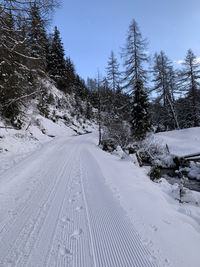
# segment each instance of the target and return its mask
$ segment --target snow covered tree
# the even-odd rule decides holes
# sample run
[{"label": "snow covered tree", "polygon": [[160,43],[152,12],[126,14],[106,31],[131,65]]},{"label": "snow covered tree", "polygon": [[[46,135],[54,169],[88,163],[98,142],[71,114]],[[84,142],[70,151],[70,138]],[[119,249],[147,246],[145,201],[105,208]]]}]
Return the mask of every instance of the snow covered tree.
[{"label": "snow covered tree", "polygon": [[179,125],[174,104],[174,91],[176,90],[177,86],[175,79],[175,72],[174,72],[172,64],[167,57],[163,51],[161,51],[160,54],[155,53],[154,60],[153,73],[154,77],[153,81],[154,83],[154,87],[152,91],[156,91],[157,95],[157,99],[159,99],[164,111],[162,115],[162,122],[164,125],[166,130],[171,124],[172,119],[174,121],[173,126],[170,127],[179,129]]},{"label": "snow covered tree", "polygon": [[148,133],[151,129],[151,118],[149,110],[149,104],[147,94],[142,81],[138,80],[135,85],[135,89],[134,100],[132,111],[132,117],[131,124],[133,135],[134,136],[136,140],[142,140],[146,137],[147,131]]},{"label": "snow covered tree", "polygon": [[52,43],[49,55],[49,63],[48,70],[51,78],[57,82],[65,77],[66,69],[64,54],[64,50],[63,45],[61,39],[59,30],[55,26]]},{"label": "snow covered tree", "polygon": [[[0,111],[1,115],[15,125],[18,120],[18,115],[21,115],[22,107],[26,105],[26,99],[31,96],[36,88],[35,85],[36,77],[31,67],[36,66],[38,70],[40,64],[35,63],[38,59],[31,54],[28,44],[28,23],[31,16],[32,8],[35,4],[42,13],[42,18],[51,13],[57,1],[49,0],[48,1],[44,0],[24,0],[12,1],[2,0],[0,3]],[[36,25],[32,27],[38,26]]]},{"label": "snow covered tree", "polygon": [[180,91],[185,94],[189,104],[190,108],[190,119],[193,123],[193,127],[199,126],[200,118],[199,120],[200,112],[199,114],[200,109],[200,105],[198,97],[199,93],[199,87],[200,69],[200,65],[191,49],[189,49],[185,58],[185,59],[182,64],[184,68],[183,69],[180,73],[179,75],[180,79],[180,84],[179,82],[180,87]]},{"label": "snow covered tree", "polygon": [[117,89],[117,86],[119,83],[120,78],[119,65],[113,51],[111,51],[111,54],[108,61],[108,65],[106,69],[107,69],[107,79],[109,83],[110,87],[113,91],[114,93]]},{"label": "snow covered tree", "polygon": [[5,17],[1,20],[2,26],[0,29],[0,79],[0,109],[1,115],[10,120],[14,124],[15,121],[20,112],[20,108],[23,101],[22,100],[23,95],[30,93],[30,85],[32,81],[32,74],[26,66],[26,61],[22,55],[21,57],[21,51],[27,52],[26,46],[24,46],[23,39],[20,29],[17,35],[17,27],[15,21],[11,12],[2,15]]}]

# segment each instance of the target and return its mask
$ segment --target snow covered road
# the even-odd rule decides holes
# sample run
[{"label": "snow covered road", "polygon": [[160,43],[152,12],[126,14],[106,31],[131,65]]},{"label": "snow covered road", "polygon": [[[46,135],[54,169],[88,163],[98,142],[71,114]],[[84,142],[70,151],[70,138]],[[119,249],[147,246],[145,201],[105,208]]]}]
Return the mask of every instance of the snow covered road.
[{"label": "snow covered road", "polygon": [[157,266],[147,249],[143,244],[133,225],[122,208],[114,197],[106,183],[100,167],[90,151],[90,144],[88,136],[62,138],[52,141],[0,176],[0,267],[16,266],[41,267],[47,266],[100,267],[140,267]]}]

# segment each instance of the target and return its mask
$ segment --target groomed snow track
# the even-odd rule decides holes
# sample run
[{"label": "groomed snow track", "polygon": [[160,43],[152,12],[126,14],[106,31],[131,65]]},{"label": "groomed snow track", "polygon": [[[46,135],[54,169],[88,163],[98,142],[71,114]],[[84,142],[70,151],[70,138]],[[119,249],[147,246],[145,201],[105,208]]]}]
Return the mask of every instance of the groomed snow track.
[{"label": "groomed snow track", "polygon": [[20,163],[0,176],[0,201],[1,205],[0,214],[0,267],[18,266],[37,267],[53,266],[68,267],[150,267],[157,266],[147,249],[142,243],[134,227],[105,183],[105,179],[97,162],[90,151],[89,135],[67,139],[62,138],[49,143]]}]

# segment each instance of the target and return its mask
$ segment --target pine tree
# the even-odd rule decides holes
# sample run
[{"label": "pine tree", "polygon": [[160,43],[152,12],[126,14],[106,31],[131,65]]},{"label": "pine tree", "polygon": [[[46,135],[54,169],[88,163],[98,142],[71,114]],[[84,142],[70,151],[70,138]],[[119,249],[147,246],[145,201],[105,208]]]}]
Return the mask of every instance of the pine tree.
[{"label": "pine tree", "polygon": [[182,64],[184,68],[183,69],[180,73],[179,75],[180,79],[180,88],[181,92],[185,93],[189,103],[190,109],[190,114],[188,114],[192,122],[194,127],[199,126],[199,119],[200,113],[199,115],[200,108],[200,104],[198,98],[199,87],[200,69],[200,65],[191,49],[189,49],[187,53],[186,57],[183,63]]},{"label": "pine tree", "polygon": [[72,91],[72,90],[74,86],[76,77],[74,64],[73,63],[70,58],[71,57],[67,57],[66,59],[65,74],[65,85],[67,88],[67,92]]},{"label": "pine tree", "polygon": [[120,78],[119,65],[113,51],[111,51],[111,54],[108,61],[107,72],[107,79],[109,83],[110,87],[113,91],[114,93],[117,89],[117,86],[119,83]]},{"label": "pine tree", "polygon": [[147,94],[142,81],[138,80],[135,85],[135,89],[134,100],[132,111],[132,118],[131,123],[133,135],[134,136],[136,140],[142,140],[146,137],[147,131],[148,133],[151,129],[151,119],[149,111],[149,104]]},{"label": "pine tree", "polygon": [[150,114],[148,108],[148,99],[146,89],[143,87],[147,80],[147,72],[144,67],[144,63],[148,61],[148,58],[146,52],[147,42],[143,39],[137,23],[134,19],[130,25],[127,39],[126,46],[123,50],[122,55],[124,59],[124,65],[126,69],[124,75],[125,73],[124,81],[125,83],[124,88],[128,88],[129,90],[128,92],[131,94],[133,103],[130,109],[130,121],[133,135],[136,139],[141,140],[145,138],[146,134],[150,129]]},{"label": "pine tree", "polygon": [[57,82],[65,77],[66,72],[66,68],[64,56],[64,50],[62,42],[60,37],[60,33],[56,26],[55,28],[53,36],[52,43],[49,55],[49,67],[48,65],[50,77]]},{"label": "pine tree", "polygon": [[134,19],[130,24],[129,28],[128,35],[125,48],[123,48],[122,52],[122,56],[124,60],[124,65],[125,69],[123,82],[124,81],[125,85],[122,87],[130,89],[130,92],[133,93],[135,88],[137,81],[141,81],[145,83],[147,79],[147,72],[144,67],[144,63],[148,61],[148,57],[146,53],[147,43],[145,39],[143,39],[143,38],[137,23]]},{"label": "pine tree", "polygon": [[42,69],[43,71],[46,69],[47,63],[48,42],[47,36],[45,28],[45,23],[40,14],[40,10],[36,3],[36,2],[31,6],[30,17],[27,19],[29,20],[28,33],[28,39],[30,52],[29,54],[33,57],[34,57],[40,60],[36,61],[36,66],[34,67]]}]

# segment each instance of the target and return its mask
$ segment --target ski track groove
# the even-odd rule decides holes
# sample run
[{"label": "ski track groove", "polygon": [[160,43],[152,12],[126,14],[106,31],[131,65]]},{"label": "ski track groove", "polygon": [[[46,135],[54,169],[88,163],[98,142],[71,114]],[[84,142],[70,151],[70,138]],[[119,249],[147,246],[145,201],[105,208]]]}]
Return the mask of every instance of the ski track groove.
[{"label": "ski track groove", "polygon": [[[0,234],[7,230],[5,229],[7,228],[9,229],[8,225],[9,226],[13,224],[17,218],[16,216],[12,214],[13,215],[8,215],[4,217],[4,219],[0,224]],[[18,214],[22,212],[25,207],[23,201],[15,210],[15,214]],[[28,200],[32,197],[32,193],[37,185],[36,183],[30,192],[29,191]],[[10,176],[9,174],[7,180],[12,180],[13,178],[13,173],[11,172]],[[22,164],[20,164],[16,166],[16,171],[20,169],[21,165]],[[26,163],[30,156],[29,156],[22,161],[24,164],[24,162]],[[37,171],[34,176],[38,176],[36,175],[41,172],[41,169]],[[42,170],[43,172],[43,176],[45,176],[44,174],[48,171],[46,170]],[[10,172],[15,166],[12,167],[12,168],[7,171]],[[36,154],[38,154],[41,149],[38,151],[36,151]],[[34,180],[31,182],[35,183],[36,181]],[[60,146],[59,149],[61,146],[60,144]],[[7,232],[9,231],[8,229]],[[40,181],[39,183],[41,183]],[[2,174],[1,175],[2,177]]]},{"label": "ski track groove", "polygon": [[[67,195],[66,193],[65,195],[62,202],[62,206],[61,206],[58,218],[58,222],[55,227],[54,234],[52,237],[51,243],[51,248],[48,250],[51,251],[53,250],[53,246],[52,244],[54,244],[56,236],[56,230],[58,229],[60,220],[60,215],[62,212],[64,208],[64,205]],[[67,184],[66,187],[66,189],[69,185],[71,181],[71,176],[73,165],[71,164],[69,175],[69,179]],[[50,262],[49,264],[50,255],[52,253],[47,254],[47,259],[45,261],[45,266],[49,266]],[[69,162],[70,164],[70,161],[73,159],[70,159]],[[66,191],[67,193],[67,190]]]},{"label": "ski track groove", "polygon": [[[88,266],[86,267],[92,266],[90,262],[91,262],[91,257],[89,253],[90,251],[90,245],[87,238],[87,223],[84,214],[84,209],[80,211],[76,211],[76,206],[83,206],[82,194],[80,186],[81,185],[80,180],[80,170],[79,165],[80,159],[76,155],[77,160],[74,159],[73,169],[72,167],[71,175],[73,178],[71,183],[69,189],[68,199],[67,198],[63,201],[66,202],[69,199],[74,200],[74,201],[70,203],[66,203],[68,205],[63,205],[64,209],[62,210],[60,218],[62,218],[67,214],[71,219],[70,224],[64,225],[62,230],[61,227],[57,227],[58,230],[56,234],[56,239],[54,239],[51,251],[51,255],[49,261],[47,262],[47,266],[78,266],[82,267],[83,266]],[[58,250],[59,247],[62,247],[62,250],[66,248],[73,251],[73,255],[67,256],[64,255],[60,256]],[[76,238],[70,235],[77,229],[82,229],[83,233],[80,237]],[[56,254],[56,258],[54,260],[54,265],[51,265],[53,261],[52,259],[52,254]]]},{"label": "ski track groove", "polygon": [[[55,226],[54,228],[52,237],[49,243],[52,244],[54,239],[56,235],[56,230],[59,224],[59,220],[62,209],[64,204],[64,200],[65,200],[66,195],[65,193],[65,197],[64,197],[60,208],[59,209],[58,215],[56,221]],[[47,255],[45,260],[44,262],[44,266],[48,266],[46,263],[46,261],[47,263],[50,256],[50,255],[49,253],[45,254]],[[51,250],[51,245],[49,245],[50,247],[48,250],[48,252]],[[70,181],[69,179],[68,184]],[[70,173],[69,176],[70,178]],[[70,164],[70,161],[69,162]],[[71,171],[70,172],[71,174]]]},{"label": "ski track groove", "polygon": [[[42,250],[44,247],[42,243],[43,243],[45,239],[46,241],[51,233],[51,237],[49,239],[47,244],[45,254],[43,250],[44,256],[38,255],[43,258],[41,259],[37,259],[37,261],[39,260],[38,264],[36,266],[49,266],[45,264],[48,259],[49,254],[52,239],[55,234],[56,228],[59,222],[59,217],[66,194],[66,190],[65,190],[69,182],[69,179],[70,175],[68,176],[68,180],[67,178],[65,183],[63,180],[66,173],[68,173],[68,169],[67,166],[69,166],[69,168],[72,168],[72,163],[70,167],[70,164],[72,159],[71,157],[65,166],[64,165],[63,171],[58,177],[60,178],[58,182],[58,189],[60,190],[55,190],[55,197],[53,202],[52,200],[52,205],[50,208],[50,210],[55,202],[57,202],[54,200],[58,198],[59,204],[57,211],[54,207],[54,213],[57,212],[57,214],[55,217],[55,221],[52,217],[53,225],[49,225],[49,227],[42,227],[44,228],[39,239],[35,242],[35,246],[38,242],[36,249],[35,256],[33,250],[32,253],[34,256],[31,262],[29,258],[28,266],[31,266],[36,267],[34,266],[36,265],[31,265],[31,263],[35,257],[38,257],[37,253],[38,247]],[[51,220],[47,220],[47,216],[49,215],[51,218],[52,213],[47,214],[46,218],[45,217],[44,223],[48,224]],[[49,229],[51,229],[51,231],[49,234]],[[43,238],[41,237],[43,234]],[[35,247],[32,249],[34,250]]]},{"label": "ski track groove", "polygon": [[79,159],[80,178],[81,186],[83,194],[83,200],[85,205],[86,215],[86,219],[88,223],[89,237],[92,251],[93,261],[93,265],[94,263],[93,267],[97,267],[97,264],[95,255],[94,244],[92,234],[91,224],[89,215],[87,202],[86,199],[85,191],[83,182],[82,169],[81,160]]},{"label": "ski track groove", "polygon": [[[89,184],[86,195],[87,201],[89,208],[89,216],[93,226],[93,232],[95,247],[95,252],[99,251],[98,255],[102,253],[103,248],[107,242],[109,250],[107,257],[106,267],[119,267],[123,266],[132,267],[136,266],[138,267],[157,266],[156,263],[152,263],[150,260],[150,255],[148,251],[141,242],[125,213],[114,199],[111,193],[104,183],[102,177],[97,175],[94,185],[94,175],[101,172],[98,165],[92,157],[90,153],[86,150],[84,156],[88,159],[84,161],[85,172],[85,176],[89,177]],[[102,218],[101,236],[98,235],[99,216]],[[103,266],[102,257],[100,256],[97,260],[99,267]],[[89,161],[91,166],[93,166],[93,168],[87,167]],[[105,207],[103,204],[101,198],[105,201]],[[102,196],[98,193],[99,191],[104,194]],[[95,173],[92,171],[95,165]],[[97,203],[94,208],[93,202]],[[84,182],[88,179],[84,178]]]},{"label": "ski track groove", "polygon": [[[18,253],[16,253],[18,250],[19,252],[22,256],[24,249],[22,244],[21,247],[21,251],[20,251],[20,247],[19,248],[16,244],[16,249],[12,251],[12,249],[15,245],[18,240],[21,244],[24,237],[29,237],[31,234],[31,232],[24,236],[23,234],[21,238],[18,238],[22,232],[26,230],[26,228],[22,226],[24,225],[25,226],[30,219],[34,222],[34,225],[36,225],[38,220],[42,219],[39,215],[40,213],[44,212],[44,209],[49,202],[49,199],[53,193],[53,196],[55,196],[56,192],[55,188],[59,181],[60,176],[58,175],[55,180],[54,183],[45,190],[44,195],[46,198],[43,197],[39,204],[34,208],[36,202],[37,204],[37,201],[38,195],[34,194],[31,195],[26,204],[18,215],[15,221],[15,226],[18,219],[21,223],[20,217],[23,217],[25,212],[28,210],[28,215],[26,216],[26,220],[23,220],[23,225],[21,225],[21,229],[16,237],[15,241],[12,240],[12,244],[10,248],[11,249],[8,249],[6,257],[2,255],[2,248],[1,251],[1,266],[3,266],[7,267],[9,263],[11,267],[12,265],[12,261],[15,267],[16,265],[16,261],[12,260],[17,256],[18,258]],[[36,208],[39,207],[39,214],[38,213],[35,217],[31,217],[34,209],[36,213],[37,212]],[[59,173],[61,174],[64,170],[65,169],[65,165],[64,165]],[[3,237],[1,237],[1,242],[3,242]],[[43,181],[44,186],[46,185],[45,181]],[[20,266],[19,264],[20,267],[24,265],[23,262]],[[42,227],[42,224],[40,224],[39,227]],[[26,243],[28,242],[28,238],[25,242]],[[32,211],[31,206],[33,206],[33,210]],[[33,226],[32,231],[34,231],[34,227]],[[12,231],[12,228],[8,229]],[[9,232],[8,232],[4,234],[9,234]],[[6,259],[7,257],[7,263],[6,261],[5,263]],[[13,230],[16,231],[16,228]],[[9,255],[11,254],[12,256]]]}]

